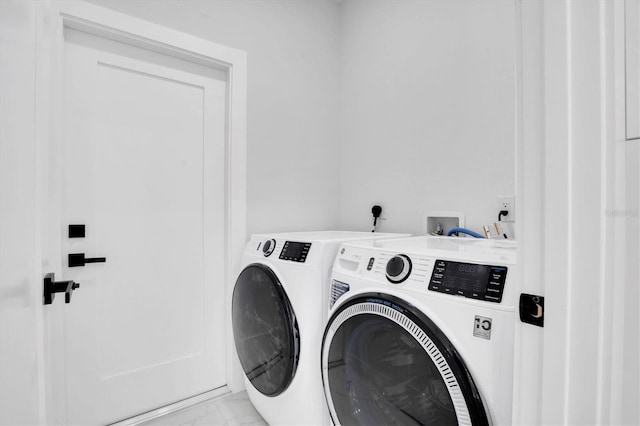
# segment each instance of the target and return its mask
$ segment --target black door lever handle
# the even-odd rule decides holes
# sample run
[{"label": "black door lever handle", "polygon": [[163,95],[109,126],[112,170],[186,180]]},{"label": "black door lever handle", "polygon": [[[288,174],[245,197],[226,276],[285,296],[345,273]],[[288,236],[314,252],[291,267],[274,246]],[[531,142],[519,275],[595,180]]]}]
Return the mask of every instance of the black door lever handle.
[{"label": "black door lever handle", "polygon": [[47,273],[44,278],[43,304],[52,304],[55,297],[55,293],[65,293],[65,303],[70,303],[73,291],[80,287],[80,284],[71,280],[67,281],[55,281],[55,275],[52,273]]},{"label": "black door lever handle", "polygon": [[85,253],[72,253],[68,255],[68,267],[76,267],[85,266],[86,263],[102,263],[106,262],[106,257],[85,258]]}]

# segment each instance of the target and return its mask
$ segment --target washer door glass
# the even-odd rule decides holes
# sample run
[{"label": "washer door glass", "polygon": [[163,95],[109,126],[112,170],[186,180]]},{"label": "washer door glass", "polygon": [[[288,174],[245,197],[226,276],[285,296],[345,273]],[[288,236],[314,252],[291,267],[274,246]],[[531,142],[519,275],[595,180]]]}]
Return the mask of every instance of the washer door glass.
[{"label": "washer door glass", "polygon": [[385,299],[366,297],[358,298],[342,306],[332,317],[326,330],[322,354],[323,379],[329,408],[335,424],[350,425],[423,425],[489,424],[481,399],[472,379],[454,347],[430,320],[400,299],[384,295]]},{"label": "washer door glass", "polygon": [[295,374],[299,356],[299,331],[294,311],[283,287],[271,269],[261,264],[253,264],[246,267],[239,276],[234,287],[232,303],[232,321],[235,345],[243,370],[254,387],[264,395],[275,396],[284,391],[290,384]]}]

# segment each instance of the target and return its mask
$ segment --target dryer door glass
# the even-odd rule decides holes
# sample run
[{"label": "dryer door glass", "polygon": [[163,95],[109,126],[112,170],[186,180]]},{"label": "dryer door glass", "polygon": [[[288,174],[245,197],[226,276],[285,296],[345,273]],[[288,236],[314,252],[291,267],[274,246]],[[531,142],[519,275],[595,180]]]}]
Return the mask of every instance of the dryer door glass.
[{"label": "dryer door glass", "polygon": [[246,267],[239,276],[234,288],[232,303],[232,321],[235,345],[243,370],[254,387],[264,395],[275,396],[284,391],[290,384],[295,374],[299,355],[299,334],[297,321],[292,307],[283,287],[271,269],[261,264],[253,264]]},{"label": "dryer door glass", "polygon": [[342,306],[332,317],[326,330],[322,353],[323,380],[331,414],[335,424],[364,425],[398,424],[407,425],[424,425],[489,424],[480,397],[471,377],[455,349],[448,340],[426,316],[409,310],[411,306],[396,298],[389,296],[389,300],[382,300],[378,294],[376,298],[358,298]]}]

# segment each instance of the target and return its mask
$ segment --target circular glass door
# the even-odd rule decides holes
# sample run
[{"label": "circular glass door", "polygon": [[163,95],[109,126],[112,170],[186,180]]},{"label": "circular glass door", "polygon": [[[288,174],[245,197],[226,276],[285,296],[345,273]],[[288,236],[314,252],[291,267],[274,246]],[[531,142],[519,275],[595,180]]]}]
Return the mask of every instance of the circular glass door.
[{"label": "circular glass door", "polygon": [[358,297],[340,307],[332,316],[325,331],[322,352],[322,370],[325,393],[332,418],[337,425],[488,425],[488,419],[478,391],[464,363],[450,342],[431,320],[408,303],[389,295],[372,294]]},{"label": "circular glass door", "polygon": [[251,264],[242,271],[235,284],[232,301],[232,324],[236,349],[245,374],[255,388],[263,394],[269,396],[276,396],[286,389],[294,377],[299,357],[299,329],[293,309],[284,289],[274,272],[263,264]]}]

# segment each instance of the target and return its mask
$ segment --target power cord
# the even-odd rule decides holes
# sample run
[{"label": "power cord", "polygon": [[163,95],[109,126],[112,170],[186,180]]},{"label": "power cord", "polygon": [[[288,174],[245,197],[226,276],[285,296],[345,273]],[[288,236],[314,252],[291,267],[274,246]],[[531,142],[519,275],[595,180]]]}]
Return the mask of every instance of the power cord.
[{"label": "power cord", "polygon": [[373,217],[373,228],[371,232],[376,232],[377,220],[380,216],[382,211],[382,207],[378,205],[374,205],[371,210]]},{"label": "power cord", "polygon": [[500,212],[499,210],[498,221],[499,222],[500,222],[503,216],[507,216],[509,213],[509,211],[507,210],[501,210]]}]

